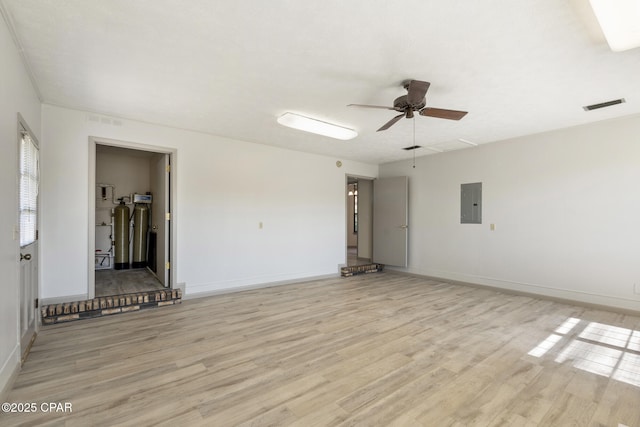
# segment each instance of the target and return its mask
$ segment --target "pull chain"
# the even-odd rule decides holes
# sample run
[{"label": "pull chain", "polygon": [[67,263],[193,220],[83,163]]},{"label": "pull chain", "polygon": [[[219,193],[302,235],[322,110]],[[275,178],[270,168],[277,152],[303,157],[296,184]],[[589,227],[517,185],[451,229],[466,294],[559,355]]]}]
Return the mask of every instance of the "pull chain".
[{"label": "pull chain", "polygon": [[[415,128],[415,116],[412,121],[413,121],[413,146],[416,147]],[[413,167],[415,170],[415,166],[416,150],[418,148],[415,148],[411,151],[413,151]]]}]

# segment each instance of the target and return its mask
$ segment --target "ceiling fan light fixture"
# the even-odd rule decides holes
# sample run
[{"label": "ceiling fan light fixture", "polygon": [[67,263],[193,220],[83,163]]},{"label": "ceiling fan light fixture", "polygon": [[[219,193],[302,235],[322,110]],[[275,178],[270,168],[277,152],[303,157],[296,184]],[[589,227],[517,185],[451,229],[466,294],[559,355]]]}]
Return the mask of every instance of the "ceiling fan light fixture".
[{"label": "ceiling fan light fixture", "polygon": [[612,51],[622,51],[640,47],[640,3],[636,0],[590,0],[591,6],[596,16],[605,37]]},{"label": "ceiling fan light fixture", "polygon": [[292,128],[341,140],[349,140],[354,138],[359,134],[354,130],[341,126],[289,112],[287,112],[280,116],[277,120],[279,124]]}]

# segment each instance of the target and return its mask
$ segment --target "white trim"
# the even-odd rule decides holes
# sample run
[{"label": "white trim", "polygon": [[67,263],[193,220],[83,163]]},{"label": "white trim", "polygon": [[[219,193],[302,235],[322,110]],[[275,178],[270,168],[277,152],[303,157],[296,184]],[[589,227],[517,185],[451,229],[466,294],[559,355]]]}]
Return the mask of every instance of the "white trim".
[{"label": "white trim", "polygon": [[539,284],[520,282],[462,273],[435,270],[427,271],[418,271],[414,269],[399,269],[391,267],[385,269],[398,273],[403,273],[428,278],[432,278],[463,283],[473,286],[480,286],[539,297],[546,297],[572,303],[592,305],[603,308],[627,310],[634,313],[640,313],[640,296],[636,299],[614,296],[610,296],[587,292],[563,289]]},{"label": "white trim", "polygon": [[0,402],[5,402],[12,387],[20,371],[20,349],[18,345],[16,345],[0,370]]},{"label": "white trim", "polygon": [[[301,283],[341,277],[338,273],[333,274],[313,276],[300,278],[254,284],[220,288],[218,284],[214,283],[188,286],[187,288],[204,288],[206,289],[188,293],[183,291],[183,300],[196,299],[211,296],[258,289]],[[230,283],[231,281],[223,283]]]},{"label": "white trim", "polygon": [[95,242],[95,207],[96,167],[96,145],[103,145],[151,152],[161,154],[166,154],[170,156],[171,171],[170,188],[171,224],[170,229],[170,277],[171,289],[175,289],[177,281],[177,202],[177,149],[173,148],[112,139],[93,136],[89,136],[89,163],[88,174],[89,194],[88,207],[89,217],[88,221],[87,280],[87,299],[95,298],[95,264],[94,260]]},{"label": "white trim", "polygon": [[88,151],[89,155],[88,188],[89,192],[88,203],[88,228],[87,269],[87,299],[93,299],[95,296],[95,207],[96,203],[95,199],[96,173],[96,143],[91,136],[89,139],[89,147]]}]

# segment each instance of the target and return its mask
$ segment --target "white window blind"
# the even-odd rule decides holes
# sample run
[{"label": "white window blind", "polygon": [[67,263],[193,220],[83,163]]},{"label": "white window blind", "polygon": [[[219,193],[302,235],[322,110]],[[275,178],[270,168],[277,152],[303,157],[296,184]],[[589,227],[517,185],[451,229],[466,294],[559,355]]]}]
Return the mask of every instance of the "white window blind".
[{"label": "white window blind", "polygon": [[39,179],[39,154],[38,149],[31,137],[27,133],[23,133],[20,144],[20,178],[19,201],[19,207],[20,247],[31,244],[36,240],[37,220],[37,207]]}]

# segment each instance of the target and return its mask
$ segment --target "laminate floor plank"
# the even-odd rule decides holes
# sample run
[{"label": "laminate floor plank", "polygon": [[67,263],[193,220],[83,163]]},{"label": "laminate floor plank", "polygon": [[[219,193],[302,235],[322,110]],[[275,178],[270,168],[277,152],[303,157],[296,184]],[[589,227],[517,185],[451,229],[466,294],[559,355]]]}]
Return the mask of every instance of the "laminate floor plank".
[{"label": "laminate floor plank", "polygon": [[1,413],[0,425],[99,426],[211,425],[220,426],[342,426],[365,425],[406,426],[619,426],[640,426],[640,317],[462,285],[386,272],[345,278],[332,278],[194,299],[173,306],[43,327],[8,397],[8,402],[70,402],[73,412]]}]

